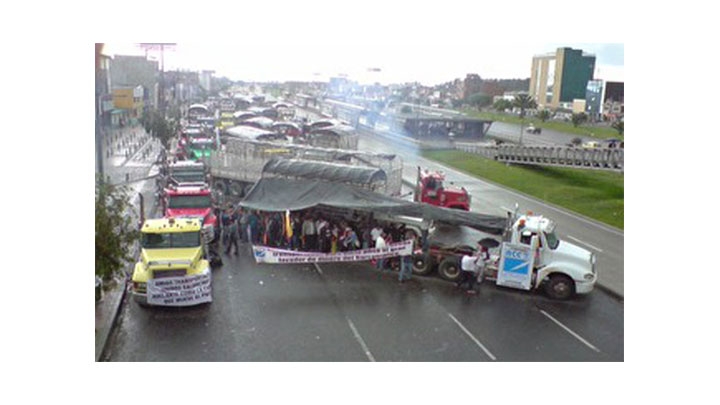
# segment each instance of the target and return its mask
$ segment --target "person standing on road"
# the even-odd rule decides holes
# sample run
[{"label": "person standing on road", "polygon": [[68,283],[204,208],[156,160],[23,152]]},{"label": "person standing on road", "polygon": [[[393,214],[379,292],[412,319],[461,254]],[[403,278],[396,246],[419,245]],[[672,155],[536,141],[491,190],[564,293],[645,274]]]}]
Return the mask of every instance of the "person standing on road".
[{"label": "person standing on road", "polygon": [[489,258],[488,249],[484,246],[478,244],[477,250],[475,254],[471,256],[467,255],[463,256],[461,260],[461,277],[456,286],[460,288],[463,284],[467,283],[468,286],[467,293],[472,294],[476,294],[475,283],[482,283],[483,279],[486,262]]},{"label": "person standing on road", "polygon": [[461,260],[461,270],[460,277],[457,283],[457,287],[460,288],[467,283],[468,287],[466,291],[467,293],[472,294],[476,293],[474,287],[477,276],[477,263],[479,256],[475,255],[472,256],[468,255],[464,255]]},{"label": "person standing on road", "polygon": [[[377,249],[381,249],[386,248],[386,243],[384,237],[383,238],[384,234],[382,231],[379,235],[378,233],[377,236],[374,241],[374,247]],[[384,258],[379,258],[376,262],[376,268],[381,271],[383,271],[385,267],[385,263],[386,259]]]},{"label": "person standing on road", "polygon": [[410,280],[412,276],[412,268],[413,260],[412,255],[416,248],[416,239],[414,233],[408,232],[406,236],[405,240],[412,240],[412,245],[410,253],[405,255],[401,256],[401,268],[399,276],[399,282],[401,283],[406,280]]},{"label": "person standing on road", "polygon": [[227,243],[225,253],[229,255],[231,251],[234,245],[235,251],[235,255],[239,255],[238,235],[238,231],[237,226],[239,217],[231,205],[223,216],[223,230],[226,235]]},{"label": "person standing on road", "polygon": [[247,228],[249,216],[249,210],[240,208],[239,210],[240,214],[239,225],[239,242],[244,243],[248,241],[248,235]]},{"label": "person standing on road", "polygon": [[292,240],[292,249],[297,251],[301,249],[302,222],[301,222],[299,213],[292,215],[292,229],[293,233]]},{"label": "person standing on road", "polygon": [[380,235],[382,234],[382,230],[376,222],[370,232],[370,236],[372,243],[371,247],[376,247],[375,242]]},{"label": "person standing on road", "polygon": [[302,225],[303,247],[303,251],[315,251],[317,248],[317,235],[315,222],[309,214],[307,214]]},{"label": "person standing on road", "polygon": [[478,284],[482,283],[486,266],[490,259],[489,251],[487,247],[483,246],[478,243],[478,249],[479,247],[478,253],[479,257],[476,262],[477,274],[477,282]]},{"label": "person standing on road", "polygon": [[326,232],[329,228],[329,222],[325,218],[321,217],[315,222],[318,239],[318,249],[320,252],[327,253],[330,249],[330,239],[326,236],[330,234]]},{"label": "person standing on road", "polygon": [[259,244],[259,225],[260,219],[256,211],[251,211],[248,218],[248,226],[247,230],[249,238],[249,242],[252,244]]}]

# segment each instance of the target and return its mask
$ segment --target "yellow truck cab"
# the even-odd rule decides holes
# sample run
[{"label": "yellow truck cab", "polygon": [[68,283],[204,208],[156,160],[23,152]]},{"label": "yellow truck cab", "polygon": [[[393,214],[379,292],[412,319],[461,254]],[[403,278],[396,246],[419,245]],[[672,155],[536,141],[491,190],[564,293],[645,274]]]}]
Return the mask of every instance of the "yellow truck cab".
[{"label": "yellow truck cab", "polygon": [[142,305],[183,306],[212,302],[212,278],[210,264],[205,258],[205,251],[201,236],[202,222],[197,218],[161,218],[145,220],[141,228],[141,259],[136,263],[132,278],[132,293],[134,300]]}]

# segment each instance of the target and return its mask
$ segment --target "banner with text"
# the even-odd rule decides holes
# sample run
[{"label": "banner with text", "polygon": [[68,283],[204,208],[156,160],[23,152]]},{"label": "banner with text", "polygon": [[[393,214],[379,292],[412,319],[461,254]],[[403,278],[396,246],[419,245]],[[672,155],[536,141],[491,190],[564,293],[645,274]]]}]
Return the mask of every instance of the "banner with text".
[{"label": "banner with text", "polygon": [[412,254],[413,242],[409,240],[401,242],[388,244],[386,248],[371,248],[337,253],[303,252],[253,245],[253,251],[255,259],[257,263],[279,264],[292,263],[319,263],[342,262],[369,261],[368,260],[410,255]]},{"label": "banner with text", "polygon": [[154,305],[173,306],[187,306],[210,302],[212,301],[212,291],[211,287],[212,279],[209,269],[205,274],[190,276],[161,278],[149,280],[147,284],[147,298],[148,304]]}]

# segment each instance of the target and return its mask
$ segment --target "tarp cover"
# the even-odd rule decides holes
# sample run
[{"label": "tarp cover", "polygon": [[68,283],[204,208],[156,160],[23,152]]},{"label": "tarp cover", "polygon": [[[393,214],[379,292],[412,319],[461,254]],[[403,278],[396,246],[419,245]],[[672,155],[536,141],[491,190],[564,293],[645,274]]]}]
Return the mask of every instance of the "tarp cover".
[{"label": "tarp cover", "polygon": [[358,184],[368,184],[376,182],[385,182],[387,178],[386,174],[382,169],[376,168],[348,165],[329,162],[313,161],[294,159],[289,159],[273,158],[263,167],[263,174],[272,174],[290,177],[295,177],[317,179],[322,179],[327,181],[346,182]]},{"label": "tarp cover", "polygon": [[348,185],[305,179],[263,178],[255,184],[248,195],[239,204],[243,207],[255,210],[277,212],[301,210],[318,206],[326,206],[395,215],[401,215],[431,220],[451,225],[465,225],[492,234],[499,235],[503,233],[507,218],[437,207],[428,204],[412,202],[390,197]]}]

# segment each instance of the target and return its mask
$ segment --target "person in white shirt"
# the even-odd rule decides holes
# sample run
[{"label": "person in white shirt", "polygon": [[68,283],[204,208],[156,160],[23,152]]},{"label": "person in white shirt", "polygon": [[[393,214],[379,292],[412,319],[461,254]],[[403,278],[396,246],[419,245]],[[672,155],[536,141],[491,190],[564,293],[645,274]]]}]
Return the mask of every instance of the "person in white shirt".
[{"label": "person in white shirt", "polygon": [[[384,237],[383,238],[384,233],[381,231],[374,240],[375,242],[375,248],[381,249],[386,247],[386,243]],[[381,258],[376,261],[376,266],[378,270],[384,270],[386,258]]]},{"label": "person in white shirt", "polygon": [[461,275],[459,280],[456,287],[460,287],[467,282],[468,286],[467,293],[473,294],[477,292],[474,289],[476,281],[481,284],[484,275],[485,263],[489,256],[488,253],[487,248],[479,244],[478,245],[477,250],[475,254],[471,256],[467,255],[463,256],[461,262]]},{"label": "person in white shirt", "polygon": [[371,231],[370,233],[371,239],[374,242],[382,233],[383,232],[381,227],[379,226],[375,226]]}]

